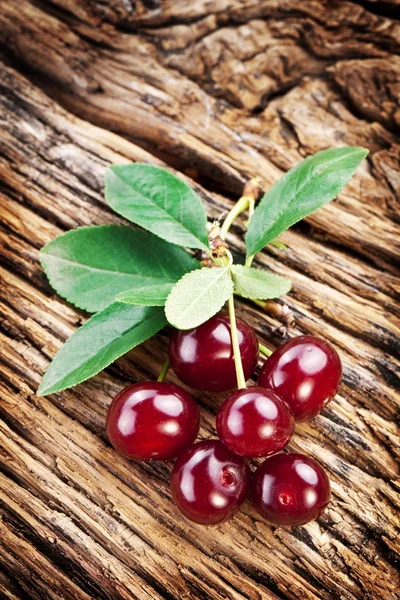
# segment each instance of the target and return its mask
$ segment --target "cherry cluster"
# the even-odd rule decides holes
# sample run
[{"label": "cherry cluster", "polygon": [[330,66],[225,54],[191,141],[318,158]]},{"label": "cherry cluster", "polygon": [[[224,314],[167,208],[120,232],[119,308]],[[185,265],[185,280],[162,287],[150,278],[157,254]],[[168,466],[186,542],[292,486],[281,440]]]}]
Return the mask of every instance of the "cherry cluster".
[{"label": "cherry cluster", "polygon": [[[340,384],[342,371],[340,359],[333,347],[324,340],[303,334],[289,340],[272,353],[261,368],[257,386],[235,390],[223,403],[217,415],[216,427],[219,439],[193,443],[199,431],[200,417],[198,406],[192,396],[182,388],[162,381],[137,383],[126,388],[117,395],[110,406],[107,418],[107,430],[110,441],[116,450],[127,458],[137,460],[165,460],[178,457],[172,472],[171,489],[175,503],[184,515],[197,523],[216,524],[225,521],[239,508],[250,492],[255,509],[271,524],[302,525],[318,517],[330,500],[330,483],[325,471],[313,458],[297,453],[282,453],[294,433],[295,423],[311,419],[334,397]],[[184,384],[198,390],[227,391],[237,387],[229,314],[220,313],[202,325],[189,331],[175,330],[170,340],[169,361],[175,373]],[[253,328],[236,318],[237,333],[245,380],[252,376],[258,363],[259,344]],[[248,458],[266,458],[252,474],[247,462]]]}]

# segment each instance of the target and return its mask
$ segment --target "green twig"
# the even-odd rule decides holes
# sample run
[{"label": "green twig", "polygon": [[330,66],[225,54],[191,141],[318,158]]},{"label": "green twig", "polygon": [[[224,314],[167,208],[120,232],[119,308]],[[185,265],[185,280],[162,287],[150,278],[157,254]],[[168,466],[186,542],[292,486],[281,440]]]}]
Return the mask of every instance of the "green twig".
[{"label": "green twig", "polygon": [[250,298],[249,301],[259,307],[264,310],[266,302],[262,300]]},{"label": "green twig", "polygon": [[255,200],[254,198],[250,198],[249,203],[249,207],[248,220],[247,222],[246,227],[247,229],[247,225],[250,221],[254,213],[255,209]]},{"label": "green twig", "polygon": [[242,196],[233,207],[229,212],[222,225],[220,234],[222,239],[225,239],[226,235],[228,232],[232,224],[236,218],[238,216],[249,207],[250,200],[249,196]]}]

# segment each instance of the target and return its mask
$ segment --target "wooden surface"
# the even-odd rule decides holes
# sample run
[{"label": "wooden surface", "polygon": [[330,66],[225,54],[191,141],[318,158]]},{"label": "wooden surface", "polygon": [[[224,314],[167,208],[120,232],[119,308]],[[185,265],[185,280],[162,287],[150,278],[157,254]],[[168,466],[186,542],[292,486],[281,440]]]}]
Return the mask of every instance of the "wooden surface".
[{"label": "wooden surface", "polygon": [[[397,260],[399,253],[400,144],[400,25],[397,0],[353,2],[278,0],[137,0],[18,0],[2,0],[0,15],[1,66],[0,71],[1,326],[0,597],[10,599],[65,600],[286,599],[390,600],[398,597],[399,506],[398,369],[399,333]],[[285,171],[311,152],[343,144],[359,144],[370,148],[369,157],[340,198],[281,236],[288,250],[267,247],[256,262],[293,279],[293,290],[286,299],[297,320],[292,335],[307,332],[325,337],[337,347],[344,364],[344,379],[339,396],[316,420],[298,426],[290,448],[316,457],[329,471],[333,492],[332,504],[319,521],[297,529],[269,528],[248,503],[229,523],[211,528],[194,525],[180,516],[172,504],[168,485],[171,463],[137,464],[118,457],[108,444],[104,430],[105,413],[113,395],[127,383],[156,376],[164,359],[169,337],[165,331],[132,352],[102,374],[74,389],[45,399],[34,395],[43,371],[63,342],[86,317],[60,299],[50,288],[38,262],[38,248],[62,232],[79,226],[123,221],[106,207],[102,194],[104,167],[113,162],[140,161],[169,165],[195,186],[205,201],[210,219],[231,206],[248,177],[261,176],[265,189]],[[251,305],[242,303],[237,311],[255,326],[261,341],[274,348],[282,341],[270,328],[278,323]],[[202,413],[201,438],[215,437],[215,415],[223,395],[196,394]],[[241,221],[227,238],[235,253],[243,253]]]}]

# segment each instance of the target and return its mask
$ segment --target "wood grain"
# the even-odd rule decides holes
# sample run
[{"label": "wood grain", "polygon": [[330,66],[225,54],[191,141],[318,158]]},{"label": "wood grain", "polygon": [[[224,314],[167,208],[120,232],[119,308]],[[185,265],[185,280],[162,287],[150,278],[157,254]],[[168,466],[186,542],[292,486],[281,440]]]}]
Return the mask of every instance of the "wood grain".
[{"label": "wood grain", "polygon": [[[0,146],[1,266],[0,510],[1,514],[0,597],[15,599],[272,599],[394,600],[398,594],[399,476],[398,411],[399,330],[398,225],[400,187],[399,102],[399,22],[374,10],[375,2],[299,2],[295,0],[241,0],[210,2],[60,0],[33,2],[4,0],[0,14],[0,41],[6,50],[0,70]],[[105,166],[115,162],[141,161],[167,166],[194,186],[206,204],[210,220],[229,208],[249,176],[261,176],[265,188],[303,157],[325,147],[359,143],[371,149],[369,157],[339,198],[281,236],[288,249],[267,248],[255,262],[293,280],[293,290],[286,299],[296,318],[293,335],[306,332],[326,337],[339,350],[344,364],[344,380],[338,397],[314,421],[298,425],[290,448],[312,454],[327,468],[332,482],[333,502],[319,521],[296,529],[267,527],[248,503],[229,523],[211,528],[196,526],[179,515],[172,504],[168,486],[171,463],[132,463],[116,456],[104,433],[105,413],[113,395],[127,383],[158,375],[169,342],[166,330],[127,355],[103,373],[72,390],[43,399],[35,394],[41,375],[61,344],[87,318],[52,292],[38,262],[38,251],[45,242],[76,226],[124,221],[108,209],[102,194]],[[242,302],[237,311],[254,326],[261,340],[273,349],[282,341],[270,328],[278,323],[253,305]],[[215,437],[215,416],[223,395],[196,394],[202,413],[201,438]],[[227,238],[236,256],[243,254],[241,219]]]}]

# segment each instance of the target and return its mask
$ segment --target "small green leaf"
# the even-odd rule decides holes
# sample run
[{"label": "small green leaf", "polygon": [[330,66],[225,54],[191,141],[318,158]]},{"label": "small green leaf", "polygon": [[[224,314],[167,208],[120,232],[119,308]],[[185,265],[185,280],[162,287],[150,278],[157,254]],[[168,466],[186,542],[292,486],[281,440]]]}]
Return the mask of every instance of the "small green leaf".
[{"label": "small green leaf", "polygon": [[235,292],[245,298],[265,300],[279,297],[289,292],[291,288],[291,282],[284,277],[278,275],[253,268],[249,268],[241,265],[233,265],[231,268],[235,288]]},{"label": "small green leaf", "polygon": [[167,318],[171,325],[179,329],[190,329],[200,325],[209,319],[219,311],[232,293],[233,286],[228,267],[216,267],[212,268],[204,268],[185,275],[174,287],[168,297],[165,308]]},{"label": "small green leaf", "polygon": [[263,197],[256,209],[250,221],[246,235],[247,255],[253,255],[281,233],[334,198],[341,190],[355,172],[358,166],[368,153],[366,149],[359,147],[345,147],[325,150],[310,156],[285,174],[279,181],[275,183]]},{"label": "small green leaf", "polygon": [[158,307],[135,307],[120,303],[113,303],[102,311],[93,316],[66,341],[48,368],[38,391],[38,395],[46,395],[64,390],[77,384],[95,375],[122,355],[152,336],[165,326],[166,320],[163,309]]},{"label": "small green leaf", "polygon": [[139,163],[126,165],[113,165],[106,171],[105,188],[105,197],[112,208],[119,214],[171,243],[181,246],[192,248],[198,248],[208,251],[208,244],[206,222],[206,215],[203,204],[195,192],[182,181],[164,169],[154,166]]},{"label": "small green leaf", "polygon": [[93,313],[101,310],[114,301],[117,293],[138,287],[146,287],[150,293],[152,287],[169,284],[171,288],[185,273],[198,267],[199,263],[183,249],[168,243],[149,233],[124,226],[109,225],[105,226],[82,227],[60,236],[43,247],[40,254],[42,265],[52,286],[63,297],[80,308]]},{"label": "small green leaf", "polygon": [[134,305],[151,306],[164,306],[168,296],[170,293],[174,285],[173,283],[167,283],[165,284],[161,284],[148,287],[145,286],[137,287],[133,289],[125,291],[117,295],[115,299],[116,301]]}]

